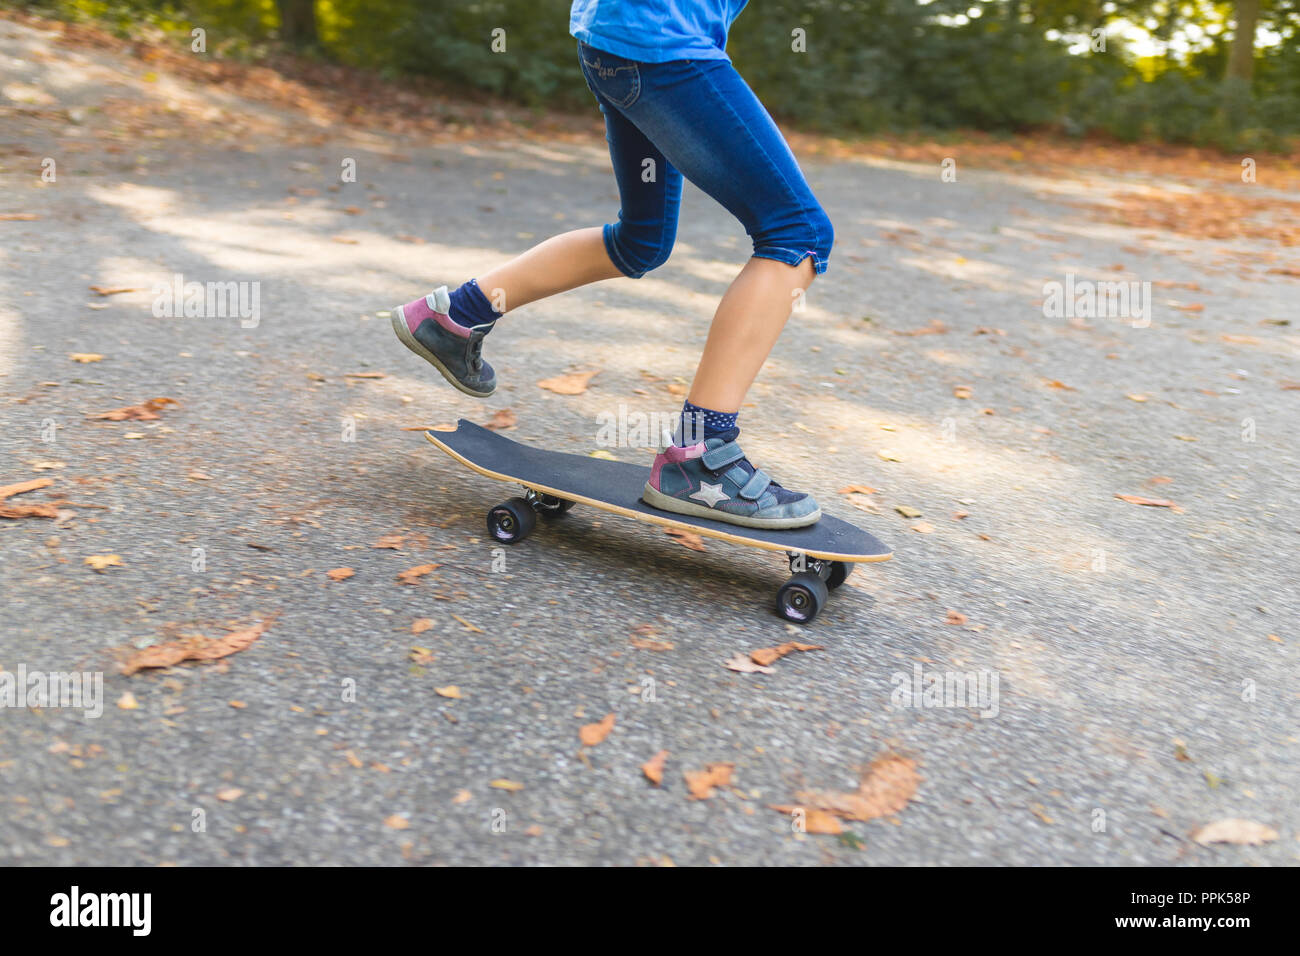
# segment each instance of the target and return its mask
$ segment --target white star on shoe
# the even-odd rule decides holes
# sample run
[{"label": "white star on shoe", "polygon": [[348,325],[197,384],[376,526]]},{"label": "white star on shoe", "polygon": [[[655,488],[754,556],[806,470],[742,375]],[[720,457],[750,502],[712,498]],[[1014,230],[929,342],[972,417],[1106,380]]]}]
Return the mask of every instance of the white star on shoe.
[{"label": "white star on shoe", "polygon": [[721,484],[712,484],[702,481],[700,490],[690,495],[690,498],[697,499],[704,502],[711,508],[715,507],[719,501],[727,500],[731,497],[721,490]]}]

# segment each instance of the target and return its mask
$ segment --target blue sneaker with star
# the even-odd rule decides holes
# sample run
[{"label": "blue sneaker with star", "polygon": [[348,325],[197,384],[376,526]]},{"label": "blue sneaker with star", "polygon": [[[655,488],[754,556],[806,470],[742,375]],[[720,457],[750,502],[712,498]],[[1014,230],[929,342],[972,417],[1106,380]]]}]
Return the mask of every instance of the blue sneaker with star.
[{"label": "blue sneaker with star", "polygon": [[672,445],[656,455],[642,498],[646,505],[679,514],[709,518],[747,527],[781,529],[796,528],[814,524],[821,516],[821,510],[812,496],[787,490],[761,470],[754,468],[736,441],[740,428],[734,428],[696,444],[683,447]]}]

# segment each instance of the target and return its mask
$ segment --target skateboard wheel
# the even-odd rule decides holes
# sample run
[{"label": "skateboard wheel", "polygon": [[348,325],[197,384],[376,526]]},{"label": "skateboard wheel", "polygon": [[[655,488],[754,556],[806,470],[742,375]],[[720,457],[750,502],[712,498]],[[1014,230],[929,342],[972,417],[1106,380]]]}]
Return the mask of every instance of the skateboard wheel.
[{"label": "skateboard wheel", "polygon": [[531,533],[536,523],[536,513],[528,501],[521,497],[514,497],[488,511],[486,521],[489,534],[495,541],[508,544],[519,543]]},{"label": "skateboard wheel", "polygon": [[548,494],[538,493],[533,500],[533,508],[540,514],[547,517],[557,517],[566,513],[574,506],[575,502],[571,500],[559,498]]},{"label": "skateboard wheel", "polygon": [[827,589],[833,590],[841,586],[853,571],[854,565],[848,562],[835,561],[830,564],[830,573],[826,581]]},{"label": "skateboard wheel", "polygon": [[776,601],[776,611],[779,616],[794,623],[807,624],[815,618],[828,599],[827,583],[816,573],[804,571],[792,575],[778,591]]}]

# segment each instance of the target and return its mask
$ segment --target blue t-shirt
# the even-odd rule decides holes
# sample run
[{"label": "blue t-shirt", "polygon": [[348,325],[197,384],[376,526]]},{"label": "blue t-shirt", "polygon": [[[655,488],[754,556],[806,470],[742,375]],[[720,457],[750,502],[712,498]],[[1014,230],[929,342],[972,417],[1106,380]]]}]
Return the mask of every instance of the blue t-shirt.
[{"label": "blue t-shirt", "polygon": [[725,49],[729,28],[748,0],[573,0],[569,25],[571,35],[593,47],[626,58],[643,62],[663,62],[682,59],[728,59]]}]

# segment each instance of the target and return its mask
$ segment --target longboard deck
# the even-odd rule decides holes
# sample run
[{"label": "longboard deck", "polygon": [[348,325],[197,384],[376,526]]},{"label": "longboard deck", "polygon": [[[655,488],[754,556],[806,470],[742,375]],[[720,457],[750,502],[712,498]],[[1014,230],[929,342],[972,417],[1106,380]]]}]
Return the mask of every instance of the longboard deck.
[{"label": "longboard deck", "polygon": [[488,478],[520,484],[536,491],[634,519],[770,551],[801,553],[811,558],[856,563],[885,561],[893,552],[872,534],[825,513],[816,524],[804,528],[781,530],[754,529],[705,518],[668,513],[648,506],[640,499],[648,474],[648,466],[543,449],[519,443],[461,418],[454,430],[428,429],[425,438],[461,463]]}]

